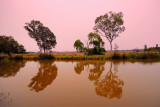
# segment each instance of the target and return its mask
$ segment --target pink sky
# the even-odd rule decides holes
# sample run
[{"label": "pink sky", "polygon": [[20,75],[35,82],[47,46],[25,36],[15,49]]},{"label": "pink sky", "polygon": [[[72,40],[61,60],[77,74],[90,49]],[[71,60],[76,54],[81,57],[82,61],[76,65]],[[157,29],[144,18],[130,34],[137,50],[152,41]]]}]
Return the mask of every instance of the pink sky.
[{"label": "pink sky", "polygon": [[[57,47],[52,51],[75,51],[73,45],[75,40],[79,39],[85,44],[88,38],[87,37],[88,33],[93,31],[94,22],[97,17],[106,13],[110,11],[117,12],[123,12],[124,16],[124,25],[126,28],[125,32],[121,33],[119,37],[113,41],[113,45],[115,43],[119,45],[119,49],[126,49],[143,48],[146,43],[148,47],[154,46],[158,43],[160,47],[160,0],[0,0],[0,35],[5,35],[9,36],[10,35],[14,37],[20,44],[23,44],[27,51],[40,51],[36,43],[33,39],[28,36],[28,32],[24,28],[26,22],[30,22],[32,20],[38,20],[42,22],[44,26],[49,27],[51,31],[55,34],[57,41]],[[110,48],[109,43],[105,37],[102,37],[105,42],[105,47],[108,51]]]}]

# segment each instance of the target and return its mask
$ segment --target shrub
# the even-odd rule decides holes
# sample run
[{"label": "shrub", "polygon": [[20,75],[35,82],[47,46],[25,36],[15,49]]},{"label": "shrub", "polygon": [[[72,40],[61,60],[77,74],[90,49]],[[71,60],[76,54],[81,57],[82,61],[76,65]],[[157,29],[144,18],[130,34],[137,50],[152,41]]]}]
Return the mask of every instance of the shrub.
[{"label": "shrub", "polygon": [[135,58],[136,56],[136,54],[129,54],[130,59],[131,58]]},{"label": "shrub", "polygon": [[41,54],[37,57],[39,57],[39,59],[55,59],[55,57],[53,55],[49,54]]},{"label": "shrub", "polygon": [[22,60],[23,60],[23,56],[21,55],[16,55],[14,56],[9,56],[9,59]]},{"label": "shrub", "polygon": [[120,59],[121,58],[120,54],[116,53],[115,53],[110,57],[113,59]]},{"label": "shrub", "polygon": [[125,54],[123,54],[122,57],[122,59],[128,59],[128,56]]}]

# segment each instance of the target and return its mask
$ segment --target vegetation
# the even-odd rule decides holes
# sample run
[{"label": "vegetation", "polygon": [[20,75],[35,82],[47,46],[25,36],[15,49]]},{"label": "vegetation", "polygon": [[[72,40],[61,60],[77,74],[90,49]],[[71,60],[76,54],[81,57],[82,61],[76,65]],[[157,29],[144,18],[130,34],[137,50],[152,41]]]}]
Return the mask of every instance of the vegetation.
[{"label": "vegetation", "polygon": [[40,54],[39,57],[39,59],[54,59],[54,56],[51,54]]},{"label": "vegetation", "polygon": [[124,22],[122,18],[123,18],[123,13],[121,12],[118,13],[110,12],[108,13],[107,13],[104,15],[97,17],[95,21],[95,25],[94,30],[101,36],[103,36],[107,38],[107,39],[110,43],[111,50],[112,52],[112,44],[113,40],[119,36],[119,33],[123,32],[125,29],[125,27],[123,25]]},{"label": "vegetation", "polygon": [[[97,33],[92,33],[92,32],[88,34],[88,39],[89,45],[86,47],[85,48],[83,44],[80,40],[76,40],[74,44],[75,49],[76,47],[77,52],[87,52],[88,55],[92,55],[96,54],[94,55],[101,54],[104,52],[105,52],[104,45],[104,43],[102,39]],[[89,46],[92,46],[94,48],[89,48]]]},{"label": "vegetation", "polygon": [[76,40],[74,44],[74,48],[76,48],[77,52],[83,52],[84,46],[83,44],[80,40]]},{"label": "vegetation", "polygon": [[53,48],[54,48],[56,44],[57,44],[55,35],[52,33],[48,27],[44,27],[42,23],[39,21],[32,20],[30,23],[24,23],[27,25],[24,27],[28,32],[29,36],[34,39],[35,39],[35,42],[36,40],[38,46],[39,46],[40,51],[42,52],[43,49],[44,53],[47,51],[49,51]]},{"label": "vegetation", "polygon": [[7,55],[16,54],[21,54],[26,52],[26,50],[25,50],[23,45],[20,44],[15,40],[14,39],[12,36],[6,36],[2,35],[4,36],[0,36],[0,53],[9,54]]},{"label": "vegetation", "polygon": [[101,38],[97,33],[92,33],[92,32],[88,34],[89,45],[92,45],[93,47],[93,49],[88,50],[88,53],[91,54],[101,54],[106,51],[105,50],[103,47],[104,47],[104,43]]}]

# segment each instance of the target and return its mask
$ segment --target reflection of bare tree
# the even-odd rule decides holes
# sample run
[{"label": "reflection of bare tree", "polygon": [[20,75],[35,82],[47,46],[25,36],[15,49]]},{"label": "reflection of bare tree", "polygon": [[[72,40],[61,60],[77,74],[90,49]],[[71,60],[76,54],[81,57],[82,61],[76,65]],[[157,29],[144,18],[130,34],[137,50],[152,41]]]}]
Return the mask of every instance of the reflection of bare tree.
[{"label": "reflection of bare tree", "polygon": [[118,67],[116,63],[115,62],[114,72],[112,72],[112,63],[111,61],[110,69],[109,71],[104,78],[100,78],[94,82],[95,86],[96,86],[95,90],[97,94],[98,95],[102,96],[107,97],[110,99],[115,97],[116,98],[120,98],[122,93],[122,87],[124,84],[124,83],[121,79],[120,80],[116,74],[118,71],[117,67]]},{"label": "reflection of bare tree", "polygon": [[53,61],[39,61],[40,67],[39,66],[39,71],[36,76],[35,76],[31,79],[31,83],[27,86],[31,88],[31,90],[35,90],[37,92],[44,90],[44,88],[46,88],[49,84],[50,86],[53,81],[57,76],[57,71],[58,69],[54,63],[53,65]]},{"label": "reflection of bare tree", "polygon": [[10,93],[6,93],[2,92],[0,94],[0,107],[10,107],[12,103],[12,98],[10,98]]},{"label": "reflection of bare tree", "polygon": [[19,61],[15,61],[13,60],[7,61],[4,60],[0,61],[0,77],[6,77],[15,76],[19,70],[25,66],[26,61],[21,61],[23,60]]}]

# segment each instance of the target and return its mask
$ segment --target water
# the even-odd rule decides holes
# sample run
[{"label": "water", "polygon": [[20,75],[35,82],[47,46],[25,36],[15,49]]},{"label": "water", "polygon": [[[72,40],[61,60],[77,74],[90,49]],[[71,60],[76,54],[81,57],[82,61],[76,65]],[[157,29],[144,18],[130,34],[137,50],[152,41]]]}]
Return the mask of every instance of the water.
[{"label": "water", "polygon": [[158,61],[120,61],[76,61],[72,62],[70,61],[66,62],[60,61],[0,61],[0,107],[63,107],[107,107],[105,106],[112,107],[160,107],[160,62]]}]

